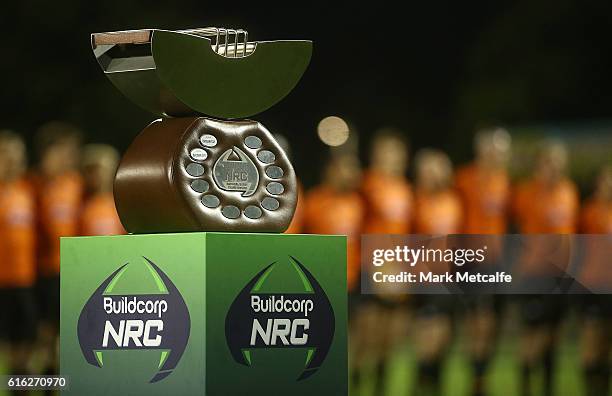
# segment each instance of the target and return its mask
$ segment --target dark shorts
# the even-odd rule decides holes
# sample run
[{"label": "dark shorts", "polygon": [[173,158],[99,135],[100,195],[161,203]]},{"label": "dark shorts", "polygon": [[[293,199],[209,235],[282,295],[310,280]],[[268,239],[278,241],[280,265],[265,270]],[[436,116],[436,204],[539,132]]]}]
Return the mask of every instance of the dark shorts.
[{"label": "dark shorts", "polygon": [[463,315],[472,314],[480,312],[492,312],[498,319],[503,314],[506,303],[505,299],[506,295],[490,294],[474,294],[470,295],[457,295],[456,297],[457,315]]},{"label": "dark shorts", "polygon": [[539,294],[537,295],[524,295],[518,296],[518,300],[521,318],[524,325],[532,327],[543,326],[557,326],[563,318],[567,310],[567,296],[560,294],[549,294],[543,295]]},{"label": "dark shorts", "polygon": [[19,343],[32,342],[36,339],[37,331],[37,320],[36,303],[33,290],[32,288],[2,288],[0,291],[0,338],[11,343]]},{"label": "dark shorts", "polygon": [[416,317],[426,318],[433,316],[452,316],[455,309],[456,301],[456,296],[447,294],[429,294],[427,295],[423,294],[421,295],[415,295],[412,304]]},{"label": "dark shorts", "polygon": [[612,295],[606,294],[602,294],[598,295],[594,294],[585,294],[583,295],[576,295],[571,297],[576,307],[577,313],[580,318],[586,319],[606,321],[612,321]]},{"label": "dark shorts", "polygon": [[54,276],[44,277],[39,278],[36,286],[37,292],[37,300],[39,308],[41,321],[58,326],[59,325],[60,305],[60,279],[58,274]]}]

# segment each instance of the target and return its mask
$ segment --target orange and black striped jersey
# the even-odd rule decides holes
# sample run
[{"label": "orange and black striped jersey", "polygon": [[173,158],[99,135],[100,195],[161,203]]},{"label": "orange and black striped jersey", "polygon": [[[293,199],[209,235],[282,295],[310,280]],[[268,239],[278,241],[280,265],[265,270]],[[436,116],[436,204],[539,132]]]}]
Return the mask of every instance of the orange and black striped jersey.
[{"label": "orange and black striped jersey", "polygon": [[411,185],[405,178],[388,176],[375,171],[370,171],[365,174],[362,185],[362,190],[366,205],[366,216],[364,228],[364,233],[407,234],[411,232],[411,228],[413,209],[413,195]]},{"label": "orange and black striped jersey", "polygon": [[456,186],[462,200],[464,209],[462,232],[470,234],[501,234],[506,233],[510,193],[510,183],[507,173],[503,170],[495,170],[483,169],[476,164],[471,164],[459,169],[456,176]]},{"label": "orange and black striped jersey", "polygon": [[[536,179],[531,179],[518,185],[516,191],[513,202],[517,225],[522,234],[571,234],[576,232],[578,219],[579,199],[575,185],[569,179],[562,179],[553,185],[546,184]],[[527,240],[515,269],[521,276],[534,277],[542,277],[559,276],[559,272],[567,269],[562,266],[570,261],[571,249],[571,242],[568,238],[540,235]]]},{"label": "orange and black striped jersey", "polygon": [[60,237],[77,235],[79,230],[79,215],[81,210],[83,186],[81,176],[76,172],[69,172],[49,180],[41,176],[35,176],[33,182],[35,187],[37,203],[37,211],[40,235],[38,252],[39,268],[42,276],[47,276],[59,274],[60,260]]},{"label": "orange and black striped jersey", "polygon": [[576,232],[579,206],[579,196],[574,183],[567,179],[563,179],[551,186],[534,179],[521,183],[517,187],[514,199],[514,209],[517,223],[521,233],[547,233],[570,234]]},{"label": "orange and black striped jersey", "polygon": [[305,201],[305,230],[310,233],[321,234],[338,234],[347,236],[347,279],[349,290],[355,289],[359,280],[360,266],[360,235],[365,214],[365,206],[361,195],[357,192],[338,192],[327,186],[321,185],[308,192]]},{"label": "orange and black striped jersey", "polygon": [[611,245],[609,241],[612,236],[612,202],[593,198],[588,200],[583,209],[581,215],[581,232],[588,234],[608,234],[607,243],[598,238],[594,238],[586,240],[586,250],[582,264],[582,269],[580,273],[579,280],[582,284],[588,287],[595,287],[602,286],[608,291],[612,289],[612,272],[610,264],[610,260],[612,253]]},{"label": "orange and black striped jersey", "polygon": [[585,203],[581,215],[580,232],[587,234],[612,234],[612,202],[591,198]]},{"label": "orange and black striped jersey", "polygon": [[[427,192],[417,189],[415,195],[415,201],[414,232],[418,234],[445,235],[459,233],[462,219],[462,209],[460,200],[458,195],[453,189],[449,189],[437,192]],[[437,261],[424,261],[417,264],[414,268],[421,270],[425,268],[434,273],[440,274],[450,270],[448,263]],[[431,238],[423,242],[426,247],[430,249],[445,249],[446,245],[446,238]]]},{"label": "orange and black striped jersey", "polygon": [[439,235],[460,233],[462,218],[462,207],[458,195],[451,189],[433,193],[430,193],[417,190],[415,195],[414,220],[414,232],[421,234],[434,234]]},{"label": "orange and black striped jersey", "polygon": [[36,276],[35,243],[36,226],[35,221],[35,205],[34,196],[30,186],[24,179],[0,185],[0,287],[29,287],[33,285]]},{"label": "orange and black striped jersey", "polygon": [[79,234],[85,236],[108,235],[114,235],[125,234],[125,231],[121,223],[117,213],[112,193],[104,193],[95,195],[86,199],[83,208],[80,218],[80,230]]}]

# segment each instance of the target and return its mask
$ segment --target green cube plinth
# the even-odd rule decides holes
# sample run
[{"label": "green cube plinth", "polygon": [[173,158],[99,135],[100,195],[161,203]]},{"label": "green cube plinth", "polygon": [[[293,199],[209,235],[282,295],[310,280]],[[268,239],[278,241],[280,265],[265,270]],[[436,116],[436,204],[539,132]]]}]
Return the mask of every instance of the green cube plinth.
[{"label": "green cube plinth", "polygon": [[186,233],[101,237],[62,238],[61,246],[61,373],[69,377],[70,388],[62,393],[68,395],[281,395],[344,395],[348,394],[347,375],[347,340],[346,239],[341,236],[222,233]]}]

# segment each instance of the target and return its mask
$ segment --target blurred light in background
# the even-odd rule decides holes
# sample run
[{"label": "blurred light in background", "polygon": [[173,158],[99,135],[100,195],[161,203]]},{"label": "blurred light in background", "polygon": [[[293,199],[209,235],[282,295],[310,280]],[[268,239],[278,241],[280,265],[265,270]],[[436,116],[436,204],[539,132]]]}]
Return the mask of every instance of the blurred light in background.
[{"label": "blurred light in background", "polygon": [[319,123],[317,128],[317,132],[320,140],[325,144],[332,147],[343,145],[348,140],[350,132],[348,124],[341,118],[337,116],[329,116],[322,119]]}]

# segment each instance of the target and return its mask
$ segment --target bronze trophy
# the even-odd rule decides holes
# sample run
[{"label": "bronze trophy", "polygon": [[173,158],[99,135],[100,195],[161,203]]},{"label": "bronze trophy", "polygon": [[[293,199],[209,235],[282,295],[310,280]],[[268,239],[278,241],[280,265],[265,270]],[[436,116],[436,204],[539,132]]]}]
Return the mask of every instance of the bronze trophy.
[{"label": "bronze trophy", "polygon": [[312,50],[311,41],[249,41],[247,31],[219,28],[203,28],[177,31],[150,29],[92,34],[91,40],[94,53],[105,74],[122,93],[134,102],[161,118],[151,123],[135,139],[123,157],[115,178],[114,191],[117,210],[126,231],[134,233],[209,231],[283,232],[291,221],[297,202],[297,188],[295,172],[286,154],[268,130],[256,121],[245,119],[269,108],[289,93],[298,82],[308,65]]}]

